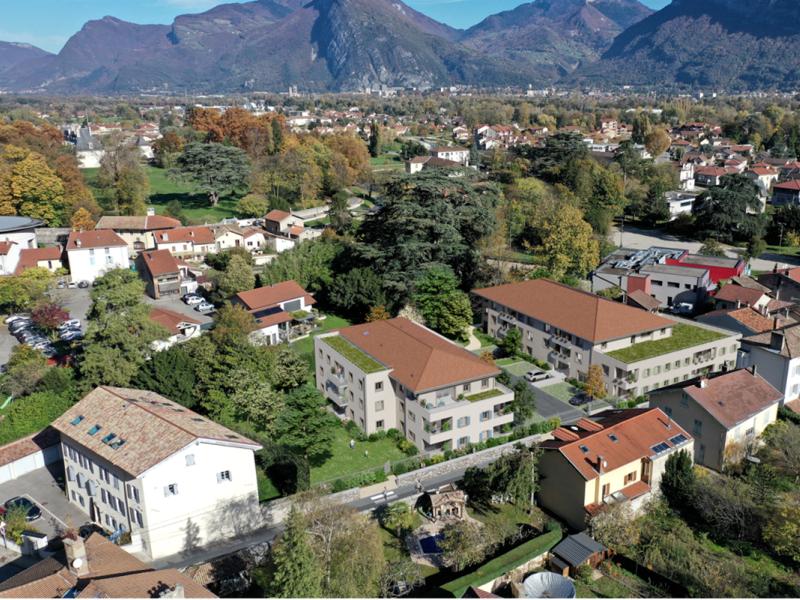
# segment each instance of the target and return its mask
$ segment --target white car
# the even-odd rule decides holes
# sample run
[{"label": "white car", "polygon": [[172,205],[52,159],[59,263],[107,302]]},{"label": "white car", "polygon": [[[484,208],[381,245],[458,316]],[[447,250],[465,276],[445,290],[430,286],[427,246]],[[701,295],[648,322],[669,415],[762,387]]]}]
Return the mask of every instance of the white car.
[{"label": "white car", "polygon": [[19,321],[30,322],[32,317],[25,315],[12,315],[7,317],[4,322],[9,325],[15,323],[13,322]]},{"label": "white car", "polygon": [[200,304],[195,307],[195,310],[202,313],[214,311],[216,306],[206,301],[202,301]]},{"label": "white car", "polygon": [[195,306],[200,304],[204,302],[203,298],[199,296],[188,296],[184,298],[185,303],[189,306]]},{"label": "white car", "polygon": [[532,383],[541,381],[546,379],[550,376],[544,371],[538,370],[533,370],[526,373],[525,378],[527,381]]},{"label": "white car", "polygon": [[71,319],[66,321],[59,326],[59,331],[67,331],[73,329],[77,330],[81,328],[81,321],[77,319]]}]

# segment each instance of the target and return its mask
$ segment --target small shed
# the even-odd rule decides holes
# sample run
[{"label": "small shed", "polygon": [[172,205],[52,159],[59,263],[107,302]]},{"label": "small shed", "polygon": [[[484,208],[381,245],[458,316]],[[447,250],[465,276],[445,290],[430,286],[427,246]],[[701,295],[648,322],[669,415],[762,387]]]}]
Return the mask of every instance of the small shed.
[{"label": "small shed", "polygon": [[608,549],[585,533],[581,532],[567,537],[551,550],[550,563],[551,570],[566,576],[574,575],[580,566],[585,565],[595,567],[603,561],[609,554]]},{"label": "small shed", "polygon": [[455,486],[451,484],[442,487],[434,491],[426,492],[420,500],[422,511],[435,522],[442,519],[454,518],[460,520],[465,517],[465,512],[467,497],[464,491],[460,490]]}]

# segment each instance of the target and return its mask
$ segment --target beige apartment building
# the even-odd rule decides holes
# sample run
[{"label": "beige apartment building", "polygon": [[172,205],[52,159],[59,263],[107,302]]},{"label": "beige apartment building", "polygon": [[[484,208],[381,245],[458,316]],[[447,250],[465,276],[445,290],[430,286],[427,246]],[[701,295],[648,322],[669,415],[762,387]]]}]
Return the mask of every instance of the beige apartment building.
[{"label": "beige apartment building", "polygon": [[700,378],[689,385],[677,386],[662,390],[651,396],[651,406],[659,408],[685,429],[691,432],[695,439],[694,456],[695,462],[716,470],[721,471],[728,461],[739,461],[744,457],[744,453],[753,450],[764,430],[777,419],[778,409],[783,399],[783,394],[758,375],[754,367],[751,371],[742,369],[710,378]]},{"label": "beige apartment building", "polygon": [[544,279],[540,279],[476,290],[472,292],[482,305],[483,326],[489,335],[502,339],[513,327],[521,331],[523,352],[537,359],[547,361],[566,376],[584,380],[591,365],[600,365],[604,372],[607,391],[611,396],[634,397],[705,374],[735,367],[741,334],[684,320],[667,318],[630,306],[607,300],[595,295]]},{"label": "beige apartment building", "polygon": [[316,385],[330,402],[334,411],[340,418],[355,421],[367,434],[397,428],[423,452],[429,453],[458,448],[489,439],[510,430],[514,417],[511,407],[515,394],[495,380],[501,370],[430,330],[402,317],[345,328],[333,333],[315,338]]},{"label": "beige apartment building", "polygon": [[589,519],[607,505],[628,503],[635,512],[658,490],[668,457],[674,453],[683,450],[693,453],[693,440],[687,432],[659,409],[634,409],[630,410],[609,410],[589,418],[580,419],[575,425],[557,428],[553,433],[555,439],[541,443],[543,453],[539,461],[540,485],[539,497],[541,506],[551,511],[563,519],[573,528],[584,529]]}]

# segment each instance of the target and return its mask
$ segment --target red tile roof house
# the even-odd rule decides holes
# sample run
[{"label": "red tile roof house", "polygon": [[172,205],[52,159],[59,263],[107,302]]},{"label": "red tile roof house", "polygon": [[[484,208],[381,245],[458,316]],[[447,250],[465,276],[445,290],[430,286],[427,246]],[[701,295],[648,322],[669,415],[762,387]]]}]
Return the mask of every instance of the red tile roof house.
[{"label": "red tile roof house", "polygon": [[186,264],[182,264],[167,250],[150,250],[140,253],[137,259],[137,268],[141,276],[146,281],[146,293],[154,299],[172,296],[182,295],[195,292],[198,286],[196,279]]},{"label": "red tile roof house", "polygon": [[112,230],[95,230],[95,231],[77,232],[70,233],[66,247],[66,251],[72,280],[76,282],[91,282],[113,269],[130,269],[130,261],[127,243]]},{"label": "red tile roof house", "polygon": [[578,421],[575,425],[561,427],[552,432],[555,439],[542,442],[543,453],[539,461],[541,484],[539,494],[541,506],[563,519],[572,527],[579,530],[585,529],[588,521],[606,505],[629,503],[634,511],[639,509],[659,487],[668,456],[684,449],[693,455],[693,439],[688,432],[658,408],[649,409],[611,410]]},{"label": "red tile roof house", "polygon": [[157,232],[155,236],[156,246],[158,250],[169,250],[176,258],[187,259],[204,260],[206,256],[217,252],[216,239],[212,230],[208,227],[202,226],[198,227],[183,227],[165,231]]},{"label": "red tile roof house", "polygon": [[202,332],[200,321],[181,313],[159,307],[155,307],[151,309],[149,316],[150,320],[161,326],[169,332],[169,336],[165,339],[155,341],[152,346],[155,351],[163,351],[177,344],[182,343],[199,336]]},{"label": "red tile roof house", "polygon": [[155,236],[157,232],[182,227],[181,221],[165,216],[153,215],[145,216],[102,216],[94,229],[101,230],[112,230],[127,242],[132,257],[139,252],[156,248]]},{"label": "red tile roof house", "polygon": [[754,367],[751,371],[743,369],[708,378],[702,378],[689,383],[660,390],[650,396],[650,405],[662,410],[695,438],[694,455],[695,462],[720,472],[729,461],[738,462],[744,458],[744,452],[754,451],[758,444],[758,439],[766,428],[776,421],[779,407],[784,398],[783,394],[758,375]]},{"label": "red tile roof house", "polygon": [[55,273],[59,269],[63,268],[63,262],[64,250],[59,246],[52,247],[21,249],[19,260],[14,275],[18,275],[31,268],[43,268]]},{"label": "red tile roof house", "polygon": [[288,340],[292,336],[291,323],[298,320],[308,320],[313,319],[312,307],[317,301],[298,284],[294,281],[287,281],[275,285],[239,293],[231,300],[232,304],[242,306],[254,316],[257,328],[253,340],[270,345],[275,345]]},{"label": "red tile roof house", "polygon": [[304,223],[301,219],[288,212],[277,210],[272,210],[265,217],[264,227],[267,234],[266,239],[266,243],[279,253],[294,248],[300,239],[302,239],[305,232]]},{"label": "red tile roof house", "polygon": [[773,193],[771,203],[775,206],[800,205],[800,180],[792,180],[781,183],[773,184]]}]

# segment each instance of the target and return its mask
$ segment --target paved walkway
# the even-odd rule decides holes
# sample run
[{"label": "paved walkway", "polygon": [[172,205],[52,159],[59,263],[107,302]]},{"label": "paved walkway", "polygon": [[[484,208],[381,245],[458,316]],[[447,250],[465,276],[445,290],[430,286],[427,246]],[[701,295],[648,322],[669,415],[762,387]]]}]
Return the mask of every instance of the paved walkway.
[{"label": "paved walkway", "polygon": [[479,339],[474,335],[475,327],[470,325],[468,332],[469,341],[465,349],[471,352],[478,352],[481,348],[481,343]]}]

